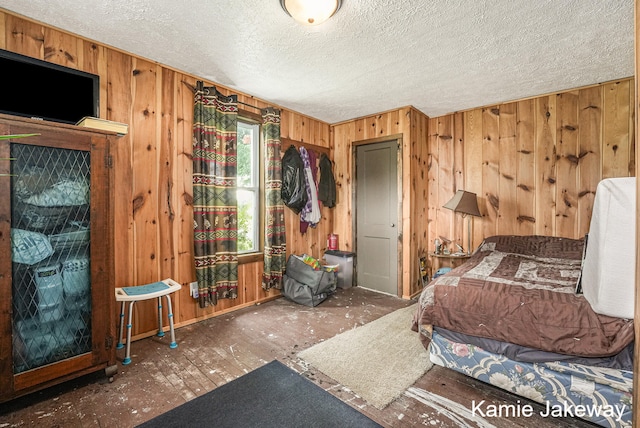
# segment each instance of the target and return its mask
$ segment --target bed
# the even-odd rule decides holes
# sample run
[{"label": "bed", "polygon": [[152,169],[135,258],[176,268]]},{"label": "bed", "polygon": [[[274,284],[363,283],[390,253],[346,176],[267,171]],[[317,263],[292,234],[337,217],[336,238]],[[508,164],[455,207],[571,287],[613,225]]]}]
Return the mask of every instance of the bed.
[{"label": "bed", "polygon": [[[605,261],[611,254],[601,252],[601,246],[590,248],[593,242],[605,242],[604,236],[613,237],[612,227],[622,230],[630,225],[616,218],[623,210],[613,206],[607,188],[598,185],[588,240],[546,236],[495,236],[486,238],[466,263],[431,281],[421,293],[413,324],[433,363],[449,368],[542,404],[550,412],[549,417],[576,416],[605,427],[632,426],[633,311],[629,316],[629,306],[615,303],[633,299],[634,270],[619,278],[620,254],[614,251],[612,263]],[[596,275],[584,266],[590,262],[606,274]],[[635,198],[631,198],[630,214],[635,224]],[[616,189],[632,182],[627,179],[626,183],[614,182]],[[611,227],[600,227],[600,222],[615,223]],[[625,236],[635,235],[634,229],[624,231]],[[579,285],[587,288],[581,294]]]}]

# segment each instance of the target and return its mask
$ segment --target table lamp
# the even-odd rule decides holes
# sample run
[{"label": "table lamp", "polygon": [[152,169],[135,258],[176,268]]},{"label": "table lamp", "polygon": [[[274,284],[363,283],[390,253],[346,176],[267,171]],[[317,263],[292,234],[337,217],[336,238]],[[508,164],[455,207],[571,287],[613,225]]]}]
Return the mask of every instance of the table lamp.
[{"label": "table lamp", "polygon": [[[476,193],[474,193],[462,190],[458,190],[452,199],[447,202],[443,207],[452,210],[456,213],[461,213],[463,218],[469,216],[481,216],[478,206]],[[471,254],[471,217],[468,220],[468,241],[467,254]]]}]

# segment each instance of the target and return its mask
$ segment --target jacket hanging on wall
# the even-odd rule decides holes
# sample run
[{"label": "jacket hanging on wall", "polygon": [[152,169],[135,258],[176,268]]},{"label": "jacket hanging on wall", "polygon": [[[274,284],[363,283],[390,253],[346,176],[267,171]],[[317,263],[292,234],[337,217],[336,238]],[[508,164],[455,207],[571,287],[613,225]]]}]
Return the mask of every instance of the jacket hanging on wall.
[{"label": "jacket hanging on wall", "polygon": [[331,208],[335,207],[336,203],[336,185],[334,176],[332,172],[332,162],[324,152],[321,156],[319,164],[320,172],[320,178],[318,188],[318,198],[326,207]]},{"label": "jacket hanging on wall", "polygon": [[305,184],[305,177],[304,164],[298,151],[293,144],[286,151],[282,159],[282,179],[281,196],[283,203],[298,215],[308,201]]},{"label": "jacket hanging on wall", "polygon": [[301,212],[300,216],[300,229],[301,233],[305,233],[308,225],[315,227],[321,218],[321,214],[317,194],[317,190],[314,173],[316,158],[315,154],[312,150],[308,150],[301,146],[299,150],[304,166],[304,170],[306,179],[305,186],[307,197],[307,202]]}]

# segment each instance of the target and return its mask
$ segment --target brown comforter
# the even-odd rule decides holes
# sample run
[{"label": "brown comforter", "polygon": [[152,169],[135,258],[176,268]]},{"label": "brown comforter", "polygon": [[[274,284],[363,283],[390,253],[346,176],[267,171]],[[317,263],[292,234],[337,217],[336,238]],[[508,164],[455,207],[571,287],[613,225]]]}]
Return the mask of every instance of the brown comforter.
[{"label": "brown comforter", "polygon": [[583,241],[570,239],[544,236],[495,236],[487,239],[465,264],[434,280],[423,290],[413,328],[421,333],[421,339],[426,348],[429,344],[431,325],[471,335],[499,340],[551,352],[586,357],[602,357],[617,354],[633,340],[633,320],[620,319],[596,314],[583,296],[575,294],[575,286],[580,272]]}]

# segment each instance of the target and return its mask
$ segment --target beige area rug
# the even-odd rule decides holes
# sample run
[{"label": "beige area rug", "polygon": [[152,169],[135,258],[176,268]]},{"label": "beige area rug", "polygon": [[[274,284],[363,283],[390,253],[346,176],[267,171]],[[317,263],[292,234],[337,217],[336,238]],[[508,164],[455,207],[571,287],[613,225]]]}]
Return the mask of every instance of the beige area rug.
[{"label": "beige area rug", "polygon": [[417,303],[386,315],[372,322],[345,332],[305,350],[297,354],[300,358],[353,392],[378,409],[382,409],[398,397],[417,380],[432,367],[426,350],[421,343],[417,333],[411,330],[412,317],[417,307]]}]

